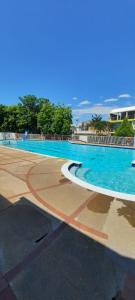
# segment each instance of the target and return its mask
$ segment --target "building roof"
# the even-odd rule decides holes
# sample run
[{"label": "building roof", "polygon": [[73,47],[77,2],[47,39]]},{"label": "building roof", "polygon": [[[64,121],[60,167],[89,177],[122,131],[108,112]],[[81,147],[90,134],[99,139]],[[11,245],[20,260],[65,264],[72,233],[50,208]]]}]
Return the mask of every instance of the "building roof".
[{"label": "building roof", "polygon": [[135,111],[135,106],[131,106],[129,107],[119,108],[111,110],[111,111],[109,112],[113,114],[114,112],[114,114],[120,112],[126,112],[131,111]]}]

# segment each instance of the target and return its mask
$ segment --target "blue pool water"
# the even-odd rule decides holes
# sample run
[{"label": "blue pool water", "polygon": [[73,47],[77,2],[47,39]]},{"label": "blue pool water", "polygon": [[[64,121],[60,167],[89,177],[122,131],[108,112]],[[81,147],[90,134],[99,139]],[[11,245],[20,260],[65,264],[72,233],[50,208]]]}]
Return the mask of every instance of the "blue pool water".
[{"label": "blue pool water", "polygon": [[135,168],[131,167],[131,163],[135,158],[135,150],[118,148],[108,147],[93,146],[72,144],[68,142],[56,141],[20,141],[14,142],[11,141],[8,147],[16,148],[34,152],[37,153],[64,158],[72,160],[76,160],[82,162],[82,166],[74,170],[75,175],[79,178],[87,182],[97,186],[119,192],[131,194],[135,195]]}]

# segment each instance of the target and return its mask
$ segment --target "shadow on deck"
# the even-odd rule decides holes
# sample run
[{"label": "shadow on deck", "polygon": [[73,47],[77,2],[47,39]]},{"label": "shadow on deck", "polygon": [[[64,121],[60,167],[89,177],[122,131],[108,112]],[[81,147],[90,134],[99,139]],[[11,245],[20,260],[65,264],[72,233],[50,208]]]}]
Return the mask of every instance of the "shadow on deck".
[{"label": "shadow on deck", "polygon": [[[8,299],[31,300],[43,299],[50,300],[62,299],[67,300],[75,299],[80,300],[103,300],[101,299],[109,300],[114,299],[118,292],[122,290],[124,285],[127,274],[135,270],[135,261],[121,256],[88,237],[51,215],[41,209],[27,199],[29,198],[22,197],[15,204],[11,204],[6,198],[0,195],[0,300]],[[127,281],[129,286],[134,277],[133,276],[130,282]]]}]

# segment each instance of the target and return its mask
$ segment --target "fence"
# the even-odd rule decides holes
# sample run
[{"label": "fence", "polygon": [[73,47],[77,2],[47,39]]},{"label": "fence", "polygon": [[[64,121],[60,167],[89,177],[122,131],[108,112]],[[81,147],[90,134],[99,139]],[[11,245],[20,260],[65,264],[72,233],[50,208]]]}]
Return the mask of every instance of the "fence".
[{"label": "fence", "polygon": [[14,140],[16,136],[15,137],[15,133],[9,132],[0,132],[0,140]]},{"label": "fence", "polygon": [[[28,134],[27,137],[28,140],[41,140],[41,134]],[[17,139],[24,139],[24,133],[17,133],[15,134],[16,138]]]},{"label": "fence", "polygon": [[[81,141],[92,144],[114,145],[123,146],[135,146],[135,138],[133,137],[122,137],[106,136],[86,135],[60,135],[54,134],[54,135],[34,134],[28,134],[27,139],[30,140],[64,140]],[[20,133],[2,132],[0,132],[0,140],[15,140],[24,139],[24,134]]]},{"label": "fence", "polygon": [[134,146],[134,137],[121,137],[107,136],[103,136],[89,135],[85,136],[85,138],[84,140],[84,136],[74,135],[73,134],[72,140],[75,141],[81,141],[86,142],[92,144],[98,144],[109,145],[126,146]]},{"label": "fence", "polygon": [[[53,140],[67,140],[71,139],[71,135],[60,135],[56,134],[52,135],[38,134],[28,134],[27,137],[28,140],[46,140],[44,139]],[[18,133],[4,132],[0,132],[0,140],[15,140],[24,139],[24,133]]]},{"label": "fence", "polygon": [[56,135],[44,135],[45,140],[46,139],[53,140],[71,140],[72,138],[72,136],[70,135],[60,135],[54,134]]}]

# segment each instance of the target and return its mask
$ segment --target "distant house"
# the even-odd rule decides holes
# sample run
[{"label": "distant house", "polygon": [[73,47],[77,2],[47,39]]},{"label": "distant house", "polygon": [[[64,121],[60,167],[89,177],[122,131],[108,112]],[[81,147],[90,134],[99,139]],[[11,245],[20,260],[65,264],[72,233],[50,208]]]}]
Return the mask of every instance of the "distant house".
[{"label": "distant house", "polygon": [[110,115],[109,122],[113,124],[113,128],[114,130],[118,128],[118,127],[125,118],[127,118],[129,122],[131,122],[134,130],[135,128],[135,106],[133,106],[129,107],[119,108],[111,110]]},{"label": "distant house", "polygon": [[91,128],[89,123],[91,122],[87,121],[84,121],[84,122],[77,124],[79,125],[73,126],[72,125],[73,130],[72,131],[74,134],[81,135],[79,134],[84,135],[91,135],[96,134],[96,132],[94,128]]}]

